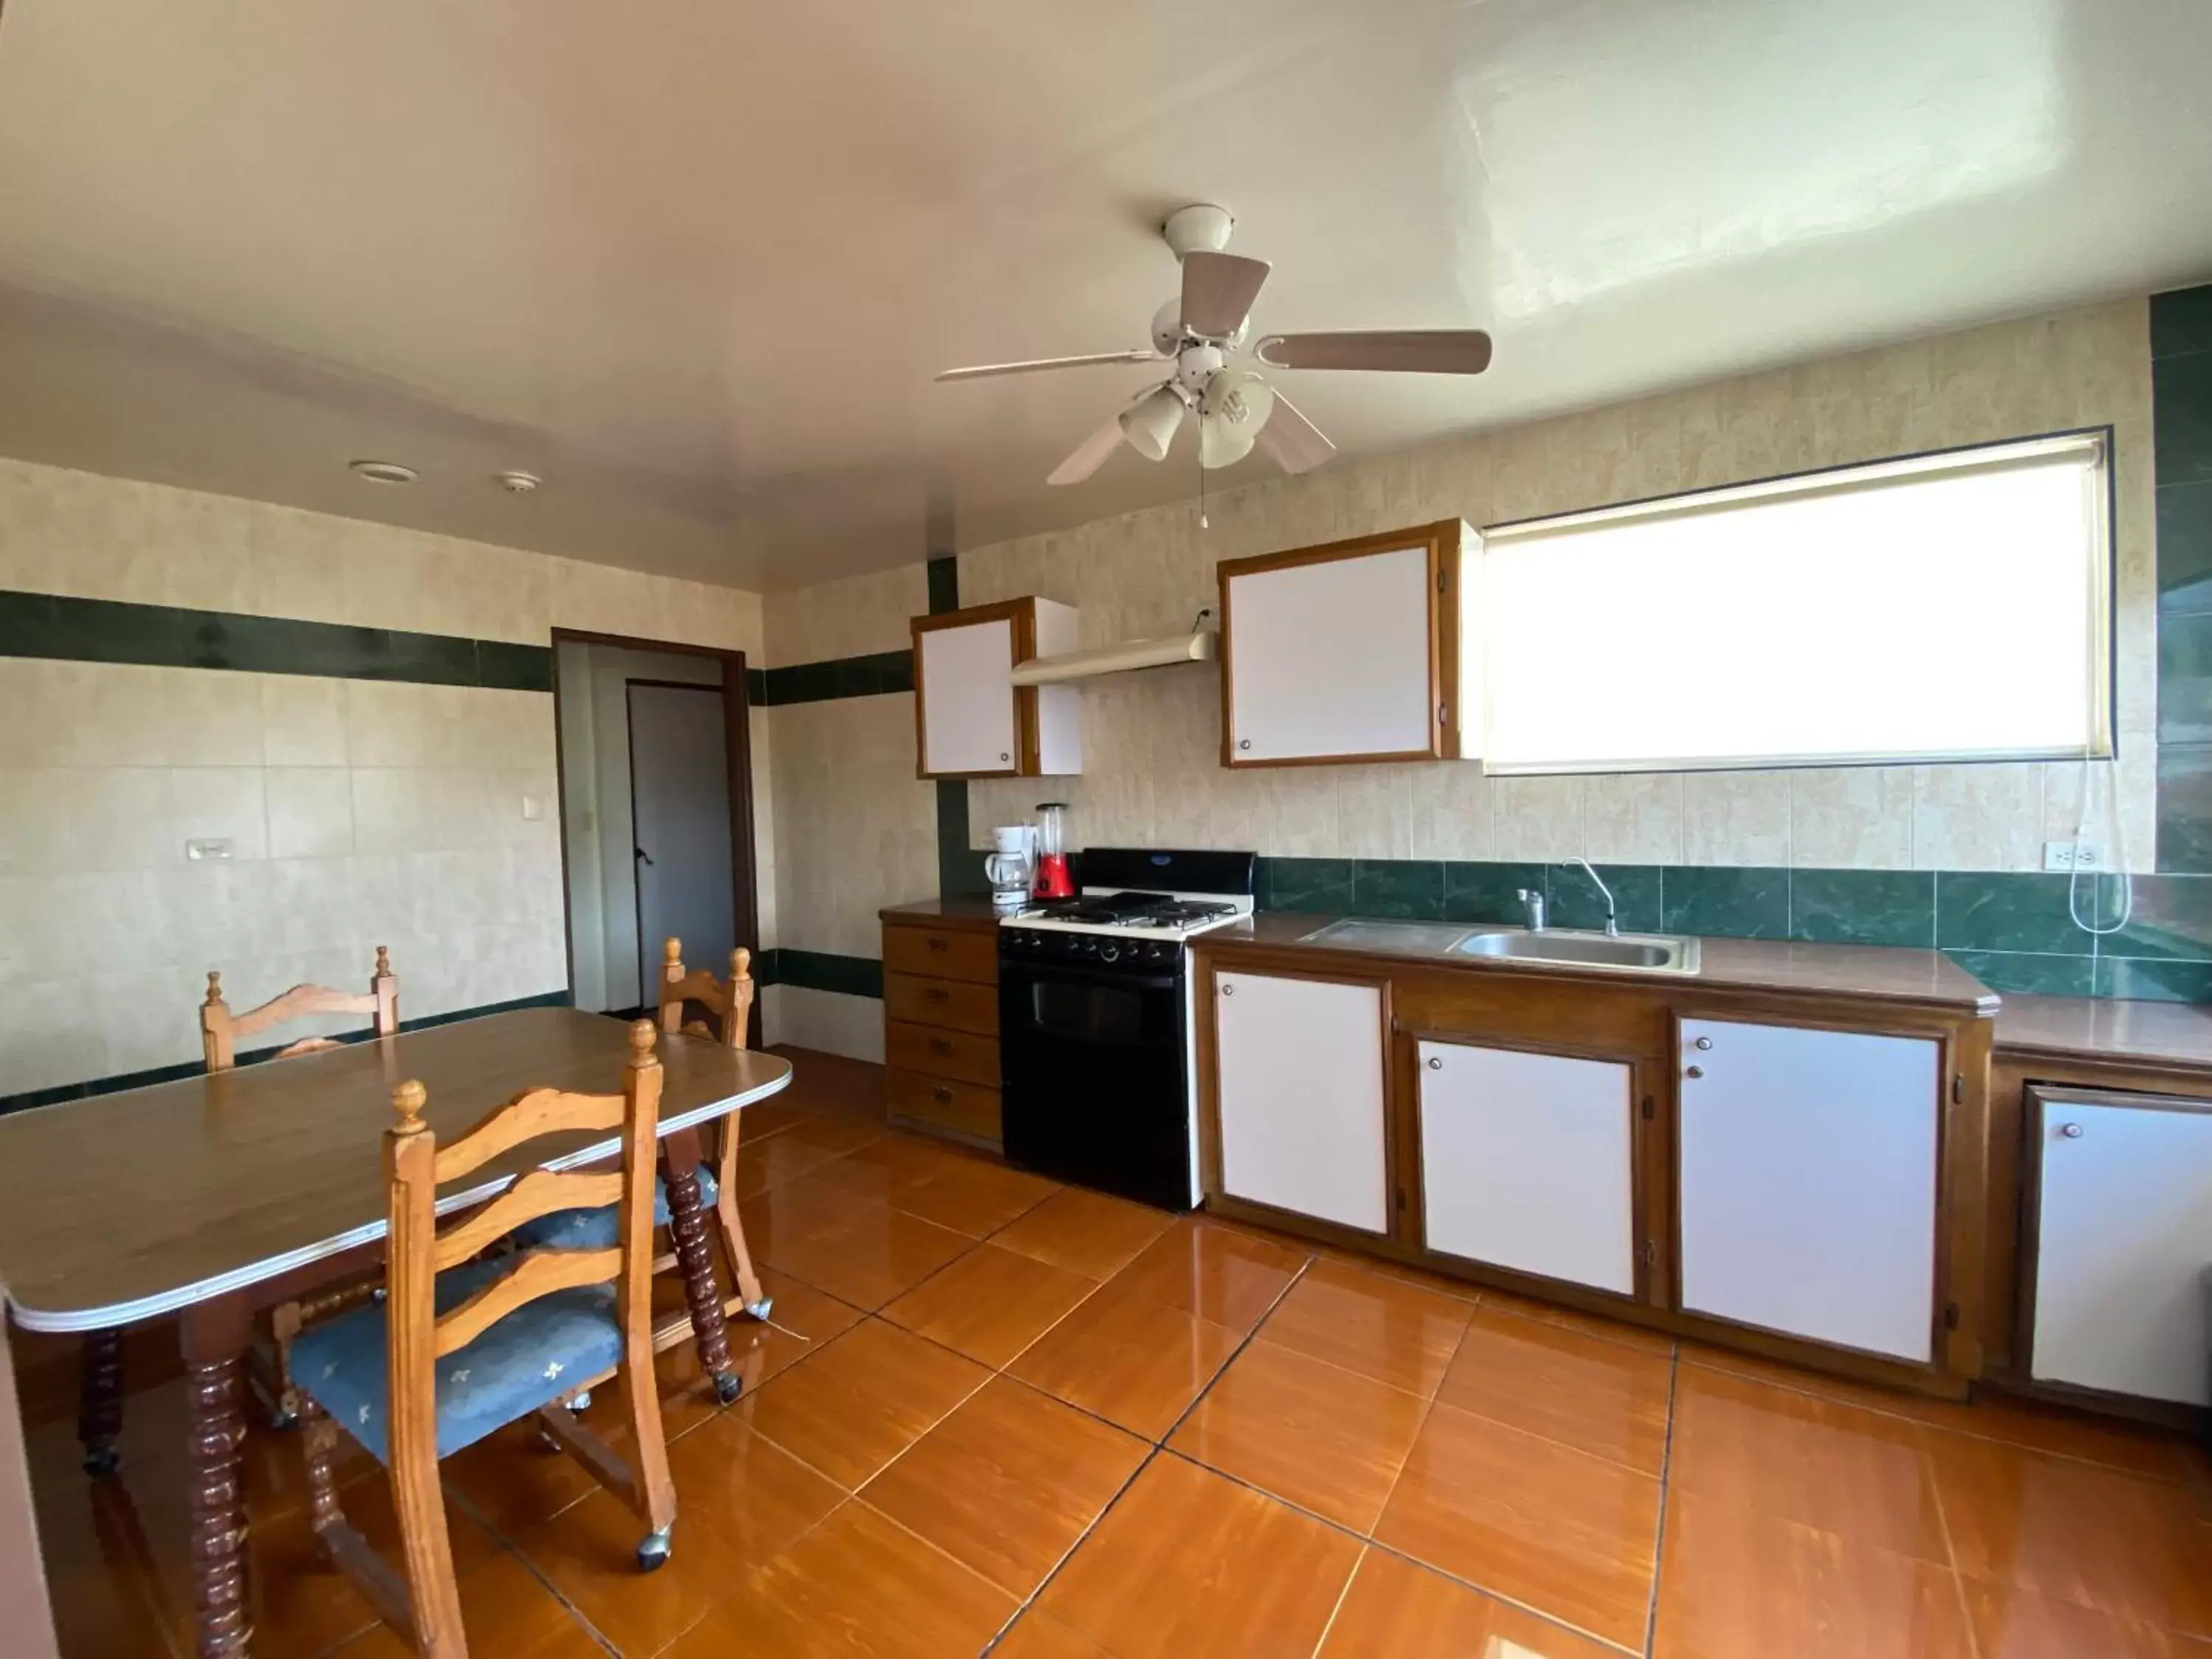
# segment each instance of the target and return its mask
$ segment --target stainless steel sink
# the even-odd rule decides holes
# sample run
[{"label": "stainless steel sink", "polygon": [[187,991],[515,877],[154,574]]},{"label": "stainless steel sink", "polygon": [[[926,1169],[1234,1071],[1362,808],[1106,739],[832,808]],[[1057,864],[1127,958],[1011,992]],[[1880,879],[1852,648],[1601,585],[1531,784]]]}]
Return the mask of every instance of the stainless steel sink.
[{"label": "stainless steel sink", "polygon": [[1699,943],[1696,939],[1668,936],[1609,935],[1601,933],[1554,929],[1534,933],[1502,929],[1476,931],[1451,947],[1455,953],[1492,958],[1632,971],[1694,974],[1698,970]]},{"label": "stainless steel sink", "polygon": [[1466,924],[1439,924],[1377,919],[1348,918],[1331,922],[1301,939],[1300,942],[1327,943],[1347,949],[1376,950],[1393,953],[1450,952],[1470,932]]}]

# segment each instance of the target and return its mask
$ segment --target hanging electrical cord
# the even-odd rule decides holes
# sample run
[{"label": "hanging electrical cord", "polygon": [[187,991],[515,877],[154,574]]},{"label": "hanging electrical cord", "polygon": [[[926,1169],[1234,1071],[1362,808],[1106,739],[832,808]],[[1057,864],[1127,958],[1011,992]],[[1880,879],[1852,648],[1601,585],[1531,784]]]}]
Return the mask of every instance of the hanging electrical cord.
[{"label": "hanging electrical cord", "polygon": [[[2128,926],[2132,914],[2132,884],[2121,842],[2117,782],[2117,752],[2111,763],[2113,771],[2106,790],[2106,828],[2115,866],[2111,873],[2118,883],[2118,914],[2109,924],[2099,925],[2093,920],[2084,920],[2080,896],[2081,878],[2086,874],[2100,879],[2106,872],[2084,866],[2084,854],[2088,843],[2095,774],[2094,761],[2086,752],[2081,761],[2081,798],[2073,842],[2073,858],[2068,891],[2069,917],[2077,927],[2094,937],[2106,937],[2119,933]],[[2091,915],[2102,907],[2092,901]]]}]

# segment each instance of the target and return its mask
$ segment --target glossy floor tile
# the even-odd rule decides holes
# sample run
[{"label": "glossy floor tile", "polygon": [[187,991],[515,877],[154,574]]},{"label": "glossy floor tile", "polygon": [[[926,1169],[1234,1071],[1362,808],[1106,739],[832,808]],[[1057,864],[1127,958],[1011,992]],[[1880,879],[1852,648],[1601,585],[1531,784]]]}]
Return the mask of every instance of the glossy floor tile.
[{"label": "glossy floor tile", "polygon": [[[2212,1659],[2212,1462],[2177,1437],[2037,1405],[1936,1401],[1658,1338],[1650,1332],[1206,1218],[1182,1218],[1048,1182],[882,1126],[879,1069],[798,1054],[801,1082],[750,1123],[746,1224],[773,1316],[730,1324],[742,1398],[723,1407],[685,1343],[655,1364],[679,1505],[672,1561],[649,1578],[635,1570],[637,1519],[526,1427],[502,1431],[442,1469],[473,1652],[535,1659],[765,1655],[881,1659],[1140,1659],[1199,1654],[1291,1659],[1583,1659],[1652,1653],[1690,1659]],[[70,1387],[43,1377],[23,1395],[48,1577],[69,1659],[190,1659],[183,1390],[173,1366],[150,1366],[126,1416],[122,1476],[95,1486],[76,1469]],[[243,1450],[259,1659],[376,1659],[404,1650],[314,1549],[297,1438],[252,1425]],[[340,1459],[348,1513],[387,1552],[397,1543],[383,1472],[356,1449]],[[623,1400],[609,1386],[588,1418],[619,1443]]]},{"label": "glossy floor tile", "polygon": [[1674,1364],[1670,1357],[1598,1339],[1564,1327],[1494,1310],[1486,1305],[1476,1309],[1435,1395],[1439,1402],[1550,1439],[1656,1477],[1665,1460]]},{"label": "glossy floor tile", "polygon": [[1320,1638],[1361,1551],[1358,1540],[1211,1472],[1166,1454],[1157,1455],[1037,1599],[1042,1611],[1120,1659],[1272,1659],[1285,1654],[1310,1654]]},{"label": "glossy floor tile", "polygon": [[1214,1382],[1167,1443],[1187,1456],[1361,1534],[1372,1529],[1428,1411],[1424,1398],[1268,1343],[1249,1345]]},{"label": "glossy floor tile", "polygon": [[1097,1281],[988,1242],[977,1246],[884,1309],[884,1318],[981,1363],[1000,1369],[1014,1359],[1097,1288]]},{"label": "glossy floor tile", "polygon": [[1152,1449],[1147,1443],[1011,1379],[999,1376],[973,1395],[861,1488],[862,1498],[1012,1595],[1026,1598],[1100,1515]]}]

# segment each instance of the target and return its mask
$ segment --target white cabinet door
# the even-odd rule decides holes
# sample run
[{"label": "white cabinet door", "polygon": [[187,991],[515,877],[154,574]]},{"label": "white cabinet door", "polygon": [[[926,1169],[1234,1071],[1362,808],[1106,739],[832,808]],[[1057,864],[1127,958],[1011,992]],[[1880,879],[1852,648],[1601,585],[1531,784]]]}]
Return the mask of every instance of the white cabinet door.
[{"label": "white cabinet door", "polygon": [[1376,1233],[1387,1231],[1389,1213],[1385,1187],[1384,1063],[1381,989],[1374,987],[1230,973],[1216,977],[1214,1003],[1222,1190],[1231,1195]]},{"label": "white cabinet door", "polygon": [[1688,1019],[1681,1021],[1679,1158],[1681,1296],[1683,1310],[1917,1362],[1931,1358],[1939,1121],[1939,1045],[1935,1040]]},{"label": "white cabinet door", "polygon": [[1433,1249],[1520,1271],[1633,1295],[1632,1067],[1622,1063],[1425,1041],[1418,1046],[1425,1242]]},{"label": "white cabinet door", "polygon": [[1013,773],[1018,763],[1015,692],[1009,680],[1013,661],[1013,624],[1001,618],[963,626],[932,629],[920,633],[925,771],[933,775]]},{"label": "white cabinet door", "polygon": [[1229,580],[1232,760],[1240,762],[1322,757],[1427,754],[1432,751],[1430,666],[1431,588],[1426,544],[1237,574]]},{"label": "white cabinet door", "polygon": [[2039,1100],[2029,1127],[2039,1142],[2032,1374],[2036,1379],[2154,1399],[2212,1406],[2212,1106],[2201,1102],[2092,1103],[2054,1093]]}]

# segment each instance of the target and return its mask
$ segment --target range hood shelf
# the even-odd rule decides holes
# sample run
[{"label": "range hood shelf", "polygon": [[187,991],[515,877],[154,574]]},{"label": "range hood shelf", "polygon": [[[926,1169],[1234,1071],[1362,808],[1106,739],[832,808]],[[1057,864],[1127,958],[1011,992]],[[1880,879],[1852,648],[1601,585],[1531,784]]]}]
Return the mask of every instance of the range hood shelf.
[{"label": "range hood shelf", "polygon": [[1218,655],[1218,633],[1201,629],[1186,635],[1127,641],[1102,647],[1034,659],[1016,665],[1012,671],[1012,683],[1017,687],[1049,684],[1185,662],[1213,660]]}]

